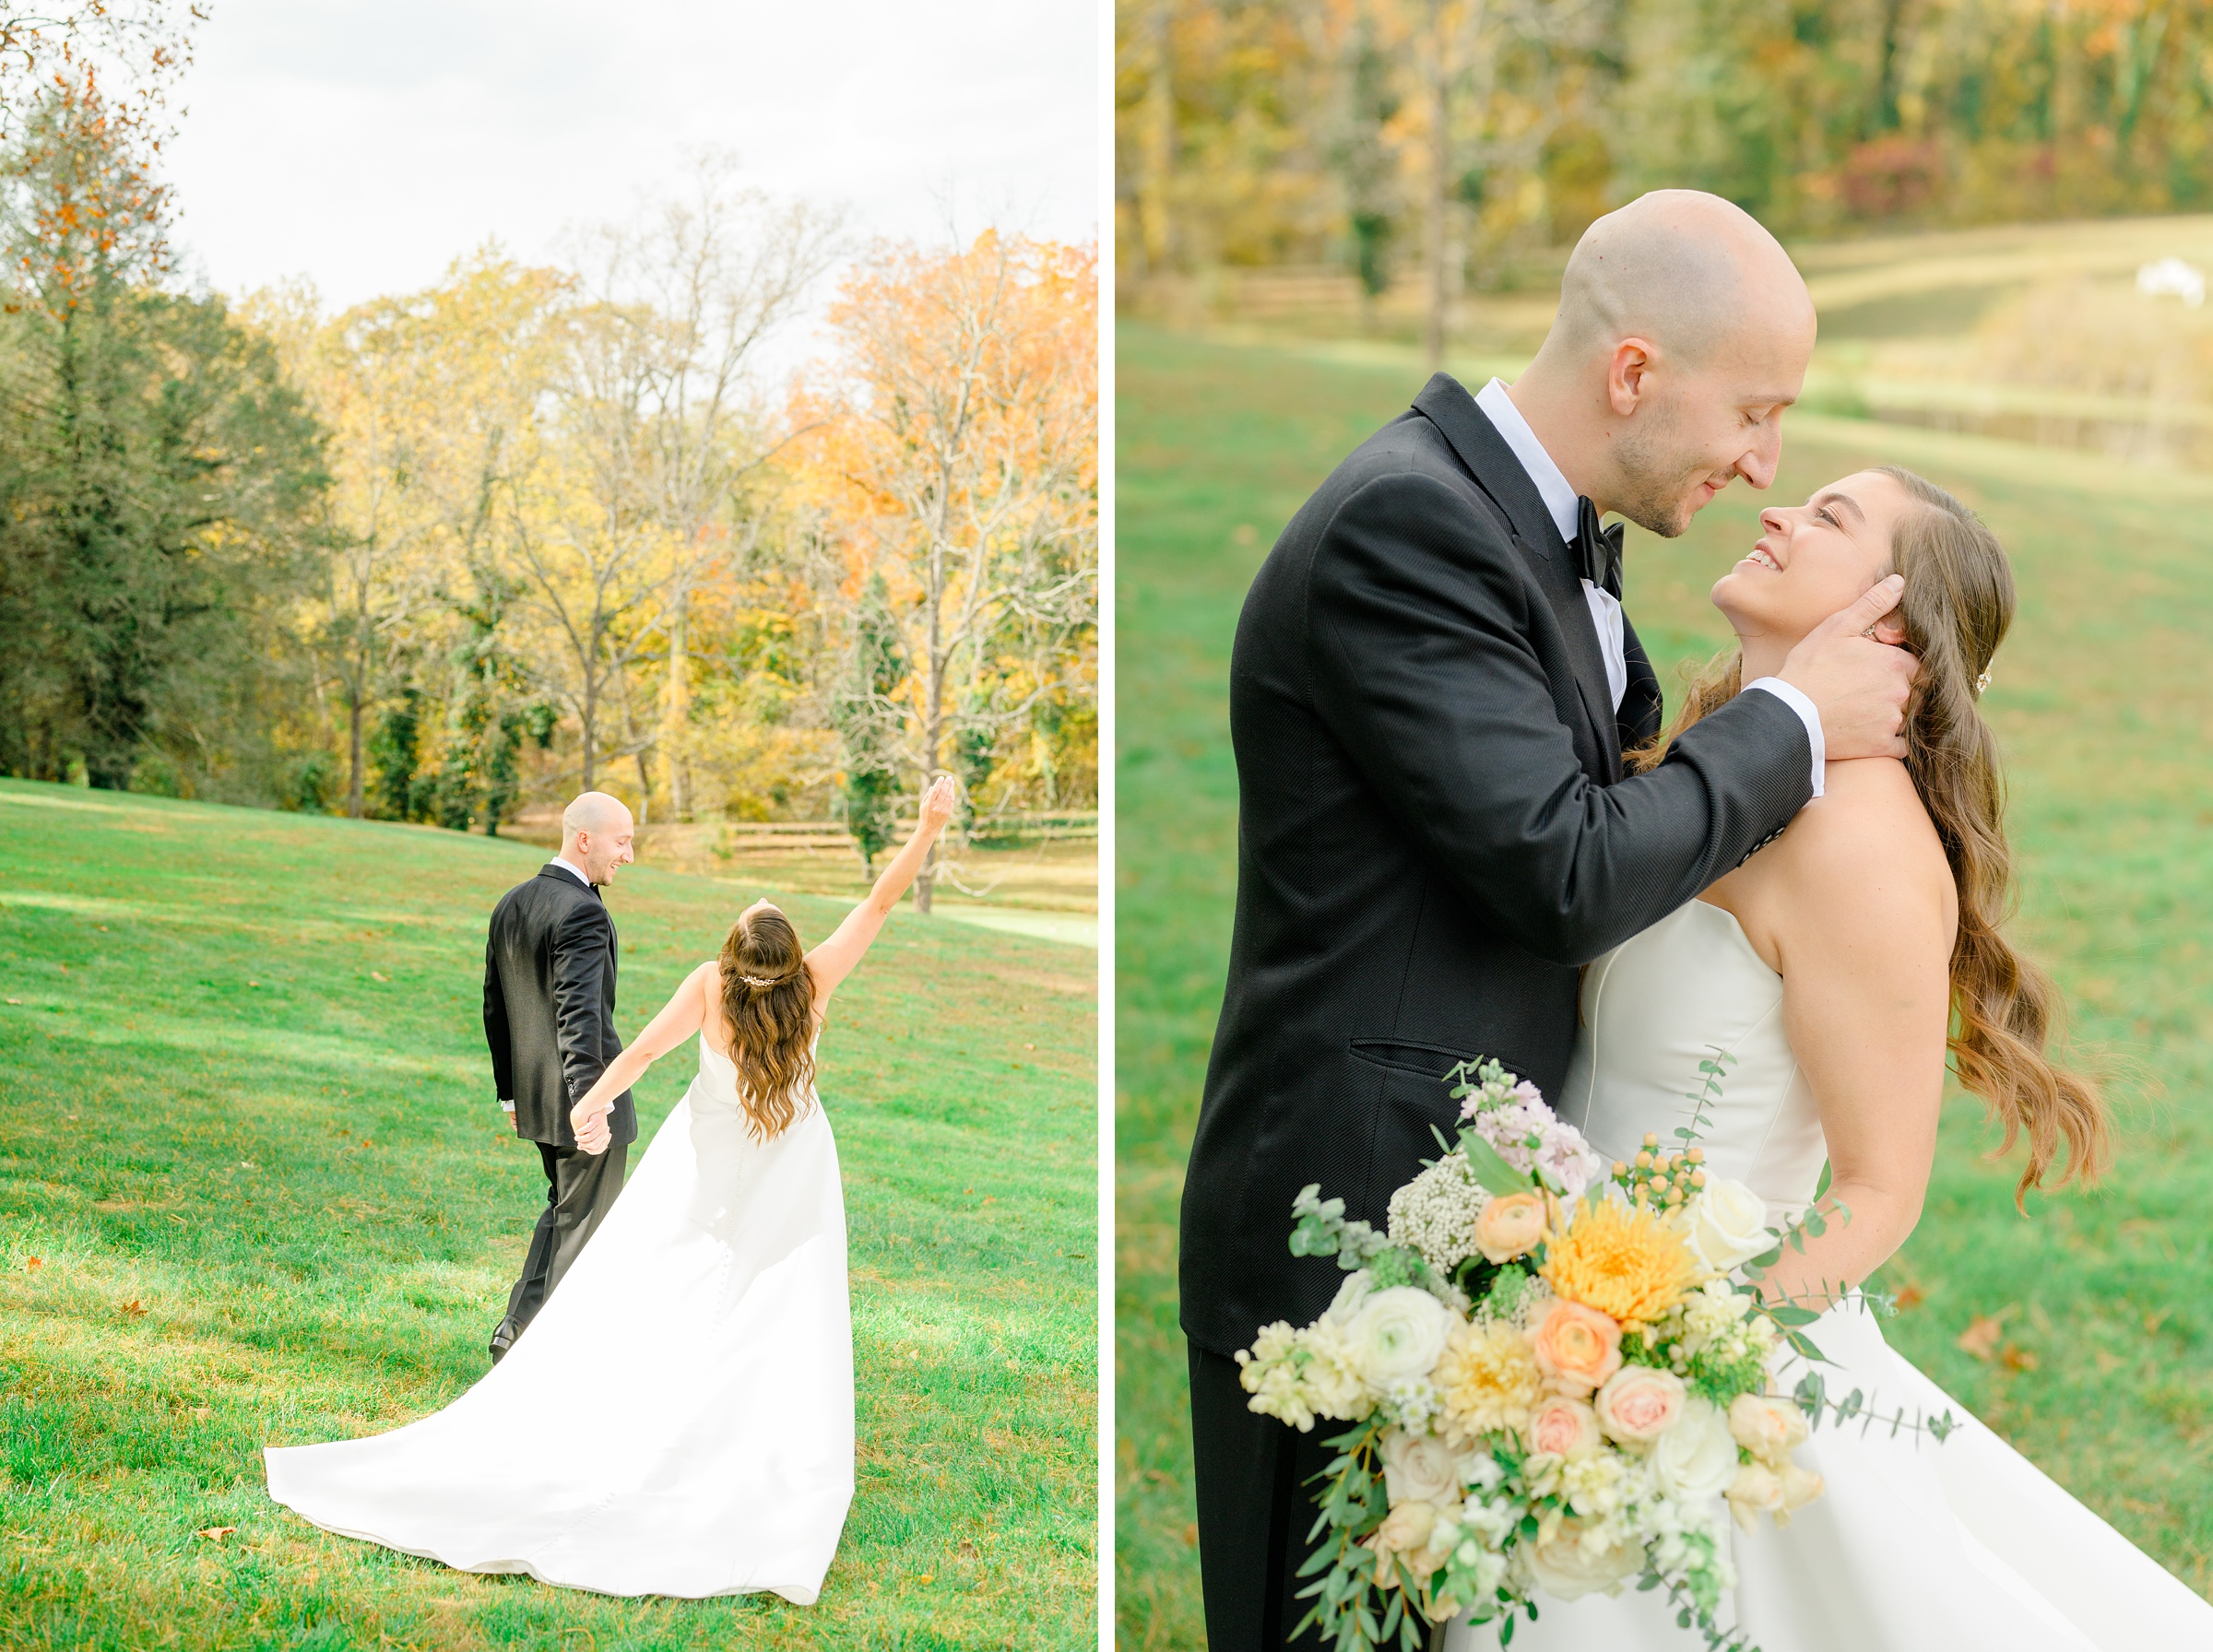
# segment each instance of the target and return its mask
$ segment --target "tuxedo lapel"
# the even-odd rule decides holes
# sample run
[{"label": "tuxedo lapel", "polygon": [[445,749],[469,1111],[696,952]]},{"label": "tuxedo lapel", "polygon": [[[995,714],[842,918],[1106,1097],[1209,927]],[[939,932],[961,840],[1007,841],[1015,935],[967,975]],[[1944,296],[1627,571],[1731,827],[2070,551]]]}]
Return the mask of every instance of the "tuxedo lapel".
[{"label": "tuxedo lapel", "polygon": [[1475,481],[1507,516],[1514,540],[1544,591],[1566,643],[1601,777],[1608,785],[1621,777],[1619,736],[1603,655],[1580,575],[1551,514],[1516,454],[1465,388],[1446,373],[1435,373],[1413,405],[1439,430]]}]

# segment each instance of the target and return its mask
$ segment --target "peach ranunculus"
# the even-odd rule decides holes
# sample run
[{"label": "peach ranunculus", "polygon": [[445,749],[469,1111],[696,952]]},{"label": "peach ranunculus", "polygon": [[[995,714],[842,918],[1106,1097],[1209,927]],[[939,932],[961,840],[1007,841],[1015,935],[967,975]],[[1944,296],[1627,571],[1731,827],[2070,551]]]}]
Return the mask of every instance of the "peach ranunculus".
[{"label": "peach ranunculus", "polygon": [[1778,1472],[1783,1505],[1772,1516],[1779,1528],[1786,1524],[1790,1516],[1822,1494],[1825,1485],[1822,1475],[1793,1463],[1785,1462]]},{"label": "peach ranunculus", "polygon": [[1774,1471],[1757,1461],[1741,1465],[1726,1492],[1728,1504],[1740,1528],[1748,1533],[1754,1530],[1757,1516],[1763,1513],[1774,1516],[1784,1511],[1784,1493],[1781,1481]]},{"label": "peach ranunculus", "polygon": [[1474,1237],[1477,1247],[1487,1260],[1500,1265],[1527,1254],[1542,1240],[1551,1217],[1547,1202],[1539,1193],[1509,1193],[1491,1198],[1475,1220]]},{"label": "peach ranunculus", "polygon": [[1585,1456],[1601,1449],[1603,1443],[1598,1417],[1591,1406],[1579,1399],[1556,1396],[1533,1410],[1522,1435],[1529,1450],[1563,1458]]},{"label": "peach ranunculus", "polygon": [[1793,1401],[1777,1396],[1744,1394],[1733,1400],[1727,1416],[1732,1435],[1748,1453],[1772,1468],[1779,1468],[1792,1451],[1809,1437],[1808,1421]]},{"label": "peach ranunculus", "polygon": [[1608,1437],[1624,1446],[1641,1446],[1650,1445],[1675,1422],[1682,1413],[1686,1394],[1685,1382],[1673,1372],[1651,1367],[1624,1365],[1600,1388],[1592,1403],[1600,1424]]},{"label": "peach ranunculus", "polygon": [[1604,1313],[1584,1304],[1556,1298],[1545,1305],[1531,1328],[1532,1345],[1540,1369],[1556,1390],[1580,1398],[1587,1395],[1608,1380],[1622,1365],[1620,1325]]},{"label": "peach ranunculus", "polygon": [[1366,1541],[1377,1553],[1376,1576],[1378,1587],[1387,1588],[1392,1587],[1394,1561],[1404,1564],[1412,1581],[1419,1585],[1439,1564],[1426,1552],[1439,1514],[1436,1504],[1415,1499],[1394,1504],[1380,1527]]}]

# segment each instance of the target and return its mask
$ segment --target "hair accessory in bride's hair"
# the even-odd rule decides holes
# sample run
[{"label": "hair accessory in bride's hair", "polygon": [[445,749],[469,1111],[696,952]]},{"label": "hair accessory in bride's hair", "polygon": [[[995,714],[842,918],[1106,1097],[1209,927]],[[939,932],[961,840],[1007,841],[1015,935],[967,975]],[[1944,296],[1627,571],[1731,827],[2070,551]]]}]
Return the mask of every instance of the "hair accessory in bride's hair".
[{"label": "hair accessory in bride's hair", "polygon": [[1978,675],[1975,683],[1975,691],[1979,697],[1987,690],[1991,681],[1991,672],[1986,668]]},{"label": "hair accessory in bride's hair", "polygon": [[749,986],[758,989],[767,989],[793,978],[792,974],[770,977],[760,977],[741,974],[738,977],[740,982]]}]

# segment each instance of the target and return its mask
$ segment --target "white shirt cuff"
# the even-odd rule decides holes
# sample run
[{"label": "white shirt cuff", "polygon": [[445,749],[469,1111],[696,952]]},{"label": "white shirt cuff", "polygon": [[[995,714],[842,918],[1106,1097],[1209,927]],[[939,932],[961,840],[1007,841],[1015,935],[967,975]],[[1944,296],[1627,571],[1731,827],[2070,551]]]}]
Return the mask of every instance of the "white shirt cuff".
[{"label": "white shirt cuff", "polygon": [[1811,796],[1817,799],[1824,795],[1825,758],[1825,740],[1817,709],[1805,693],[1779,678],[1770,676],[1757,679],[1745,686],[1746,690],[1763,690],[1781,699],[1800,718],[1808,735],[1811,755]]},{"label": "white shirt cuff", "polygon": [[515,1111],[515,1102],[508,1099],[502,1099],[500,1104],[506,1113],[513,1115]]}]

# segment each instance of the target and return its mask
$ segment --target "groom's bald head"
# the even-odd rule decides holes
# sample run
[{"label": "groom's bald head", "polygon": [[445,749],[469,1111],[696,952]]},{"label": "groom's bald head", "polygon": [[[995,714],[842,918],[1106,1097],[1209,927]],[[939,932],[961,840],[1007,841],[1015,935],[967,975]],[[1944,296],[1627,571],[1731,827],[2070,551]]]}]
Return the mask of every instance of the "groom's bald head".
[{"label": "groom's bald head", "polygon": [[1755,329],[1811,339],[1815,313],[1803,279],[1777,240],[1747,212],[1717,196],[1688,189],[1652,191],[1593,222],[1575,248],[1563,277],[1560,305],[1553,331],[1562,344],[1577,353],[1607,351],[1621,338],[1639,335],[1692,360],[1708,360],[1721,346]]},{"label": "groom's bald head", "polygon": [[634,824],[630,811],[619,798],[598,791],[587,791],[575,797],[563,810],[562,819],[563,836],[562,856],[580,867],[595,886],[611,883],[616,867],[633,860]]},{"label": "groom's bald head", "polygon": [[1780,455],[1780,418],[1799,394],[1814,341],[1817,317],[1805,285],[1779,242],[1751,216],[1720,197],[1687,189],[1651,192],[1593,223],[1576,246],[1563,277],[1559,310],[1537,359],[1513,389],[1513,398],[1580,493],[1664,537],[1682,533],[1696,512],[1737,476],[1762,489],[1770,484]]}]

